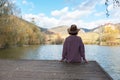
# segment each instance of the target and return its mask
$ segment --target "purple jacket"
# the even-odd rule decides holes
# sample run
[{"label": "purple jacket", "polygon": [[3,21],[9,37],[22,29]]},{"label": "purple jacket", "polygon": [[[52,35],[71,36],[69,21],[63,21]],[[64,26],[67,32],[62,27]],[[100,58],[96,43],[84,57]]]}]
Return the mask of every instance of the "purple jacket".
[{"label": "purple jacket", "polygon": [[62,59],[63,60],[67,61],[68,62],[81,62],[82,58],[85,59],[85,52],[84,45],[81,38],[75,35],[70,35],[70,36],[66,38],[63,46]]}]

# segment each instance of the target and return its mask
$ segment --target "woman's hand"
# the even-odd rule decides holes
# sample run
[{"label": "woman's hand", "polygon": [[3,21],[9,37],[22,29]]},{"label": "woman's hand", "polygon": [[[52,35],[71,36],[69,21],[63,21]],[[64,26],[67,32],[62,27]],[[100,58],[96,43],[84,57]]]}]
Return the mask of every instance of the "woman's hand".
[{"label": "woman's hand", "polygon": [[83,62],[86,63],[88,63],[88,61],[84,58],[83,57]]},{"label": "woman's hand", "polygon": [[89,62],[85,59],[84,62],[87,63]]},{"label": "woman's hand", "polygon": [[64,60],[61,59],[59,62],[63,62]]}]

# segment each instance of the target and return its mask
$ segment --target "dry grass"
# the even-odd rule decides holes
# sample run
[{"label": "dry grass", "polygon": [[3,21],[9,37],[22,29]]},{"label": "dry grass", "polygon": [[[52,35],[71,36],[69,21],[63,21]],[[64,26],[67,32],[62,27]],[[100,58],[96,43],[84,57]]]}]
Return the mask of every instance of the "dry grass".
[{"label": "dry grass", "polygon": [[[92,32],[88,32],[90,33],[79,33],[78,36],[80,36],[85,44],[96,44],[99,37],[99,34]],[[63,40],[70,35],[67,33],[68,34],[58,33],[60,34],[57,33],[57,34],[47,35],[47,39],[46,37],[47,41],[51,41],[49,43],[52,41],[53,42],[57,39],[59,40],[59,39],[64,39]],[[59,34],[59,38],[58,37]]]}]

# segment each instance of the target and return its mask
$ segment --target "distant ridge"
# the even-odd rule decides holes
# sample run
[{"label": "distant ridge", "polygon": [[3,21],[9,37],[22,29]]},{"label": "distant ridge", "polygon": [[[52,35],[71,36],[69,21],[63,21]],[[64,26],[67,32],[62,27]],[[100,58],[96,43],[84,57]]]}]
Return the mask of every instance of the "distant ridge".
[{"label": "distant ridge", "polygon": [[[68,33],[67,30],[69,27],[65,25],[61,26],[58,26],[47,30],[47,31],[57,33],[63,33],[61,34],[66,33],[64,34]],[[93,29],[81,28],[80,27],[80,32],[84,33],[85,32],[91,32],[92,30]]]},{"label": "distant ridge", "polygon": [[[51,32],[56,33],[63,33],[61,34],[67,33],[67,30],[69,27],[65,25],[61,25],[63,26],[59,26],[49,29],[47,29],[45,30]],[[108,25],[108,23],[104,24],[105,25],[101,25],[92,29],[83,28],[82,27],[80,31],[83,33],[92,32],[96,32],[97,33],[101,32],[101,29],[106,25]],[[116,27],[120,30],[120,23],[116,23],[116,24],[109,23],[110,24],[115,26]]]},{"label": "distant ridge", "polygon": [[106,24],[98,26],[98,27],[91,29],[91,32],[95,32],[100,33],[102,29],[103,28],[108,25],[111,25],[119,30],[120,30],[120,23],[112,24],[114,23],[106,23]]},{"label": "distant ridge", "polygon": [[40,27],[38,28],[43,32],[47,31],[49,29]]},{"label": "distant ridge", "polygon": [[93,29],[81,28],[84,32],[91,32],[92,30]]},{"label": "distant ridge", "polygon": [[68,34],[67,33],[68,26],[62,25],[64,26],[59,26],[49,29],[48,30],[48,31],[56,33],[64,34]]}]

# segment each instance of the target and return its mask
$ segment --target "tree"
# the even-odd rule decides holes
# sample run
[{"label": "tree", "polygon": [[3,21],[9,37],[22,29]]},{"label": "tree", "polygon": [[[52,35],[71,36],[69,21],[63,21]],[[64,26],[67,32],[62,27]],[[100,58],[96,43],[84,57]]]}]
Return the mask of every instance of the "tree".
[{"label": "tree", "polygon": [[0,0],[0,16],[3,15],[19,15],[17,14],[22,12],[21,11],[15,4],[15,2],[14,4],[12,0]]},{"label": "tree", "polygon": [[[105,1],[106,11],[106,15],[108,18],[110,14],[109,13],[108,7],[109,5],[109,0],[107,0]],[[116,7],[120,7],[120,0],[113,0],[113,7],[115,8]]]},{"label": "tree", "polygon": [[115,41],[117,36],[119,35],[119,30],[113,25],[108,25],[104,26],[104,30],[103,33],[104,33],[102,37],[104,38],[102,40],[107,42],[108,41]]}]

